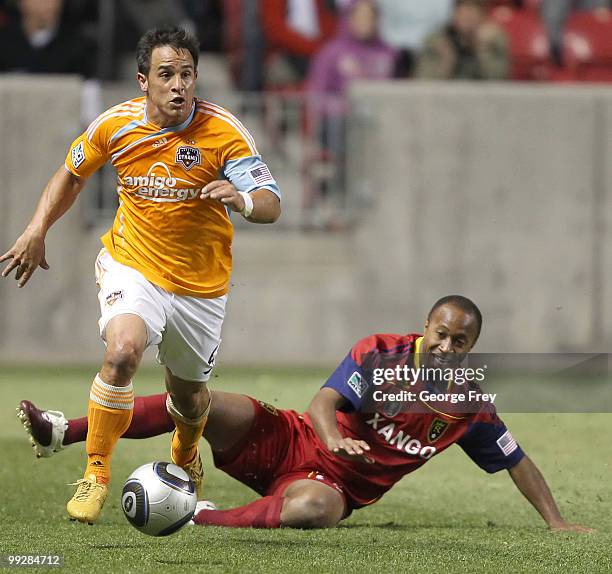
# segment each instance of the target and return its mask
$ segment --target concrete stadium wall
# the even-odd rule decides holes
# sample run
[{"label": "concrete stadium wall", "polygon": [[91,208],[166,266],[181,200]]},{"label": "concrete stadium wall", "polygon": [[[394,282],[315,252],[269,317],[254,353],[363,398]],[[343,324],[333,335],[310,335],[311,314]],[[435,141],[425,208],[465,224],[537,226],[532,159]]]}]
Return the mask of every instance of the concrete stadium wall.
[{"label": "concrete stadium wall", "polygon": [[364,264],[360,266],[362,294],[373,319],[400,330],[407,316],[415,317],[437,297],[453,291],[469,295],[482,307],[486,322],[479,350],[516,352],[607,351],[612,341],[610,242],[612,199],[610,172],[612,144],[612,89],[526,85],[416,84],[391,83],[359,86],[354,92],[353,104],[360,121],[354,134],[356,163],[352,183],[368,200],[358,238]]},{"label": "concrete stadium wall", "polygon": [[[481,305],[486,320],[480,351],[607,351],[612,343],[612,155],[612,89],[537,86],[387,83],[356,86],[352,94],[355,112],[350,145],[353,152],[349,178],[359,204],[360,224],[347,234],[315,235],[257,225],[238,229],[235,242],[235,269],[220,361],[233,364],[316,364],[336,362],[355,340],[373,331],[408,331],[421,329],[424,315],[435,298],[453,292],[469,294]],[[10,280],[0,280],[0,362],[99,361],[103,349],[97,335],[97,301],[92,269],[102,229],[87,229],[83,224],[81,200],[49,233],[47,251],[51,271],[39,271],[22,291]],[[0,94],[5,105],[0,115],[0,132],[4,152],[0,157],[0,251],[5,252],[26,224],[47,178],[63,160],[69,142],[78,132],[80,85],[75,79],[0,77]]]}]

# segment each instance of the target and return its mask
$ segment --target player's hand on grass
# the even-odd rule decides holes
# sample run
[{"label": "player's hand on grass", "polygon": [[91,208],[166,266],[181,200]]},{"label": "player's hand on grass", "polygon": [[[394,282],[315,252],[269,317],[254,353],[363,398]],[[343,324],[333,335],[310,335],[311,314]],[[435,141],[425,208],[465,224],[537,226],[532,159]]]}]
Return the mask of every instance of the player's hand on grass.
[{"label": "player's hand on grass", "polygon": [[337,456],[349,460],[363,462],[370,464],[375,462],[373,458],[367,453],[370,451],[370,447],[365,441],[353,439],[347,436],[346,438],[330,439],[327,444],[330,451]]},{"label": "player's hand on grass", "polygon": [[571,524],[563,521],[559,523],[553,523],[549,524],[550,530],[554,532],[571,532],[590,533],[594,533],[595,529],[576,524]]},{"label": "player's hand on grass", "polygon": [[240,213],[245,209],[245,200],[233,184],[226,180],[217,180],[210,183],[203,188],[199,199],[210,199],[217,200],[229,207],[232,211]]},{"label": "player's hand on grass", "polygon": [[50,268],[45,258],[45,246],[44,237],[40,235],[26,231],[17,240],[11,249],[0,257],[0,262],[11,260],[2,271],[1,276],[5,277],[9,276],[12,271],[16,269],[15,278],[18,282],[18,287],[23,287],[27,282],[38,267],[39,266],[46,270]]}]

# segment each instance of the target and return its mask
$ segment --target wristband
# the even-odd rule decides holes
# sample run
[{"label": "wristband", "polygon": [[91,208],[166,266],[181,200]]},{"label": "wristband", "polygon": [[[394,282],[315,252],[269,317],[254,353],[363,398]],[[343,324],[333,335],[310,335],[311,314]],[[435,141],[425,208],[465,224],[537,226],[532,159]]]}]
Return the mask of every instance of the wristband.
[{"label": "wristband", "polygon": [[251,214],[254,208],[254,204],[252,199],[249,193],[245,192],[239,192],[243,198],[245,203],[245,207],[240,213],[244,218],[248,218]]}]

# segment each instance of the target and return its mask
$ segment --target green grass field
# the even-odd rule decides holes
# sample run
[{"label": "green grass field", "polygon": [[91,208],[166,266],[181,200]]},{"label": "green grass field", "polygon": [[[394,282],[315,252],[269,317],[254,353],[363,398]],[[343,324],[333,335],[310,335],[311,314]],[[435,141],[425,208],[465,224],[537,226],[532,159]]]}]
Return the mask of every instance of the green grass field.
[{"label": "green grass field", "polygon": [[[65,504],[73,489],[66,484],[80,478],[85,460],[84,445],[75,445],[51,459],[35,460],[14,409],[21,398],[28,398],[44,408],[63,410],[68,417],[83,416],[93,369],[0,367],[0,449],[4,457],[0,470],[0,554],[61,554],[66,572],[251,572],[436,572],[612,572],[611,459],[612,418],[609,414],[511,415],[504,417],[515,437],[543,471],[566,518],[598,529],[594,535],[549,533],[540,518],[516,490],[506,472],[489,476],[474,465],[458,447],[453,447],[404,480],[373,507],[356,512],[337,529],[317,531],[186,528],[170,538],[156,539],[140,534],[125,521],[118,503],[122,482],[135,467],[154,459],[168,459],[169,435],[143,441],[129,440],[121,441],[114,455],[112,489],[101,521],[93,527],[69,522],[65,516]],[[211,387],[248,393],[278,406],[304,409],[325,376],[325,371],[256,371],[219,369]],[[246,503],[257,495],[213,468],[205,446],[208,496],[224,508]],[[147,370],[140,373],[134,382],[137,394],[161,392],[161,370]]]}]

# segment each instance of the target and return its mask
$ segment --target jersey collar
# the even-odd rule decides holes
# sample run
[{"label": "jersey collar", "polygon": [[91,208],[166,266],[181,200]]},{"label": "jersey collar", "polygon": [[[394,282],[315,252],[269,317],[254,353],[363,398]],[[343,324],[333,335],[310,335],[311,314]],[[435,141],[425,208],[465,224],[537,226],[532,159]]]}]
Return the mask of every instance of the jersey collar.
[{"label": "jersey collar", "polygon": [[196,108],[196,102],[194,97],[190,113],[186,120],[180,124],[173,126],[169,126],[165,128],[161,128],[149,122],[148,117],[147,110],[147,106],[145,102],[144,110],[144,122],[148,124],[152,125],[161,130],[160,133],[177,132],[182,130],[189,126],[193,119],[195,114]]}]

